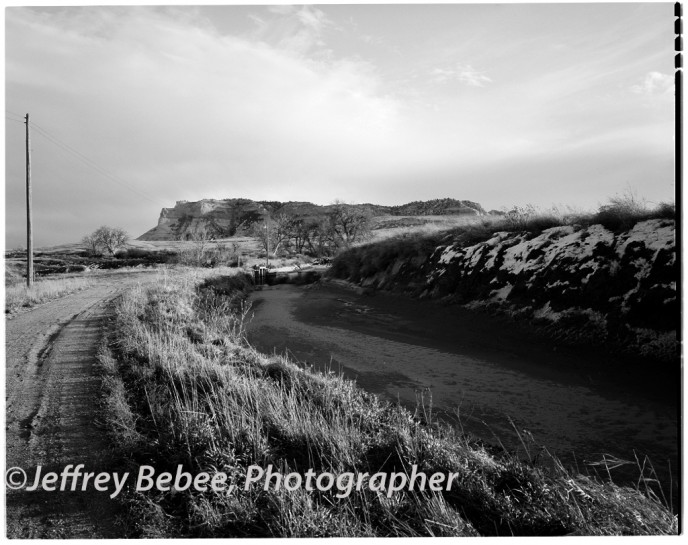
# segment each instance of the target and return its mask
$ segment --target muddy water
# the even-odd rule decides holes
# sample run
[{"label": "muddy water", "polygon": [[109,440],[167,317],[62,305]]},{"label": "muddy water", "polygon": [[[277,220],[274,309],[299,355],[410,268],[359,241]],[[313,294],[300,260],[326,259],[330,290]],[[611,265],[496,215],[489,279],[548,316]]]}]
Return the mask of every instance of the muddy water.
[{"label": "muddy water", "polygon": [[[533,435],[525,442],[533,455],[541,444],[568,464],[585,472],[586,463],[600,460],[604,453],[632,461],[647,454],[664,480],[668,481],[670,464],[674,482],[678,480],[677,382],[636,380],[627,373],[611,372],[609,358],[569,354],[508,321],[450,307],[388,295],[363,296],[342,288],[314,286],[308,288],[284,285],[268,287],[252,295],[253,317],[247,329],[250,342],[264,352],[287,353],[302,364],[342,371],[364,388],[407,406],[412,410],[432,407],[445,419],[490,442],[500,441],[509,449],[523,448],[511,423]],[[638,468],[627,465],[616,471],[615,479],[637,480]]]}]

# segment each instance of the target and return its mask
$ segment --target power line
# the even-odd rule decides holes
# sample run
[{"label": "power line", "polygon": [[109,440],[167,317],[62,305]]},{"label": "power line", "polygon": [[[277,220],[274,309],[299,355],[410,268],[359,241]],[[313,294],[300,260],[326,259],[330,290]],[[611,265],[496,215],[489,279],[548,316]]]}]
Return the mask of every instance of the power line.
[{"label": "power line", "polygon": [[38,135],[49,141],[64,151],[70,154],[76,159],[102,176],[147,200],[159,204],[163,204],[159,201],[121,181],[79,152],[67,145],[42,132],[41,129],[32,124],[32,128],[36,129]]},{"label": "power line", "polygon": [[[6,110],[6,119],[23,123],[25,123],[25,119],[22,115]],[[14,116],[12,117],[9,116]]]},{"label": "power line", "polygon": [[92,169],[121,186],[145,198],[150,201],[158,204],[162,204],[161,202],[144,192],[133,187],[106,170],[77,150],[59,139],[58,137],[33,122],[31,126],[38,130],[40,135],[46,138],[67,151]]},{"label": "power line", "polygon": [[[162,202],[147,194],[133,187],[109,172],[80,152],[68,144],[62,141],[56,136],[46,129],[33,122],[30,122],[32,128],[36,130],[39,135],[71,155],[78,160],[101,175],[107,178],[111,181],[149,201],[159,205],[165,206]],[[7,112],[12,114],[14,112]]]},{"label": "power line", "polygon": [[[39,135],[46,139],[70,154],[87,166],[108,179],[145,199],[158,205],[165,206],[165,204],[142,191],[138,190],[109,172],[77,150],[46,129],[30,121],[31,127],[37,130]],[[5,110],[7,114],[19,117],[19,119],[14,119],[11,117],[6,116],[7,120],[15,121],[24,124],[25,122],[23,116],[9,110]]]}]

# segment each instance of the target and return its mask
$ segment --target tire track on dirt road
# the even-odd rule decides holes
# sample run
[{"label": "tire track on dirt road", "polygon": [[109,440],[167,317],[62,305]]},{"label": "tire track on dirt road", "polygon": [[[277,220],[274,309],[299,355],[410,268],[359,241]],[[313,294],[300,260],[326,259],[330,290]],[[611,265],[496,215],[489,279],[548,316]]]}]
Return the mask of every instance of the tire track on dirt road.
[{"label": "tire track on dirt road", "polygon": [[[121,273],[97,277],[95,286],[40,306],[6,321],[6,468],[19,467],[26,471],[29,483],[33,482],[37,467],[41,466],[43,475],[50,470],[59,473],[69,464],[85,464],[84,471],[95,472],[106,471],[112,459],[112,451],[105,433],[95,422],[100,385],[95,358],[105,322],[111,311],[112,300],[124,290],[157,279],[155,273],[147,271],[138,273]],[[116,524],[116,506],[107,493],[94,491],[91,486],[87,491],[32,491],[6,489],[6,535],[12,538],[70,538],[123,537]]]}]

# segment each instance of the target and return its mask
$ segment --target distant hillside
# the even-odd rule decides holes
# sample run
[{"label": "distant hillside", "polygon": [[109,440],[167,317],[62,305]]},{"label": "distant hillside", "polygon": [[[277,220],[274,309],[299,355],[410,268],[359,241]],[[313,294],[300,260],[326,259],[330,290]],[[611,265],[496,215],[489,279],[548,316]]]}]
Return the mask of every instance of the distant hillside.
[{"label": "distant hillside", "polygon": [[408,216],[447,215],[482,215],[487,214],[480,204],[466,200],[446,199],[436,199],[428,201],[416,201],[398,206],[384,207],[378,207],[383,211],[381,215]]},{"label": "distant hillside", "polygon": [[[205,199],[197,202],[178,201],[173,208],[163,208],[158,221],[158,225],[140,236],[138,240],[150,241],[161,240],[180,240],[190,233],[204,231],[218,238],[228,237],[246,231],[254,222],[263,221],[268,216],[274,217],[282,213],[311,218],[326,214],[332,207],[304,202],[254,201],[247,199]],[[371,204],[353,205],[368,210],[374,216],[416,216],[439,215],[482,215],[486,213],[480,204],[471,201],[446,198],[427,201],[417,201],[397,206],[386,206]]]}]

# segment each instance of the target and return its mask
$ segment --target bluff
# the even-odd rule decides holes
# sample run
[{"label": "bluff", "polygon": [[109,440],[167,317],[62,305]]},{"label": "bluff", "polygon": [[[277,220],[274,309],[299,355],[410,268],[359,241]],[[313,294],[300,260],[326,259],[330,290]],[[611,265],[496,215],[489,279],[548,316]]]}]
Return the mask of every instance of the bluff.
[{"label": "bluff", "polygon": [[227,199],[221,200],[206,199],[196,202],[178,201],[173,208],[162,208],[157,226],[140,236],[138,240],[150,241],[161,240],[180,240],[186,235],[205,230],[210,236],[221,237],[232,236],[239,230],[256,221],[262,220],[269,212],[262,204],[246,199]]},{"label": "bluff", "polygon": [[613,232],[600,225],[579,226],[567,225],[546,229],[539,233],[496,231],[487,241],[466,244],[450,238],[436,246],[384,243],[355,248],[337,258],[330,271],[333,276],[355,282],[365,289],[384,289],[407,292],[422,298],[443,298],[474,308],[492,309],[529,320],[569,342],[596,342],[622,351],[665,360],[674,360],[679,351],[676,335],[680,320],[680,304],[677,294],[678,266],[675,243],[675,222],[668,219],[653,219],[639,222],[622,232]]},{"label": "bluff", "polygon": [[[304,218],[313,218],[327,214],[332,209],[331,205],[318,205],[306,202],[255,201],[247,199],[205,199],[197,202],[178,201],[173,208],[162,208],[157,226],[140,236],[138,240],[150,241],[159,240],[179,240],[192,233],[203,231],[217,238],[229,237],[244,231],[257,221],[262,221],[268,216],[275,216],[282,213]],[[484,215],[485,211],[480,204],[471,201],[446,198],[427,201],[418,201],[396,206],[387,206],[371,204],[359,204],[351,206],[365,209],[373,216],[469,215]]]}]

